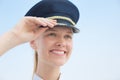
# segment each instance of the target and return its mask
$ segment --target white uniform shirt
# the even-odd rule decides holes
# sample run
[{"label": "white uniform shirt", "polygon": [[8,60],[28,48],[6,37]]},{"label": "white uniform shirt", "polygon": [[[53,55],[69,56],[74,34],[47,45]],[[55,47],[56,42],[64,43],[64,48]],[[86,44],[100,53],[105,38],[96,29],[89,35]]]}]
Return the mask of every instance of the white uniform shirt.
[{"label": "white uniform shirt", "polygon": [[33,80],[44,80],[41,78],[35,74],[34,75]]},{"label": "white uniform shirt", "polygon": [[[38,76],[39,75],[34,74],[33,80],[44,80]],[[60,76],[60,79],[58,80],[63,80],[61,78],[61,74]]]}]

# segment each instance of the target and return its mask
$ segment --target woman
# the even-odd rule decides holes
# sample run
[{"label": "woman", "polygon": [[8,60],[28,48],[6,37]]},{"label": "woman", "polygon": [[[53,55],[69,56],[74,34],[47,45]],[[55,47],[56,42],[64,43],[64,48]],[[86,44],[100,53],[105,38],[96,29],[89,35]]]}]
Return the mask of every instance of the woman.
[{"label": "woman", "polygon": [[77,8],[74,4],[67,0],[42,0],[30,9],[22,20],[11,30],[0,37],[0,55],[4,54],[5,52],[14,47],[18,45],[22,44],[26,42],[30,42],[31,47],[34,49],[35,53],[35,67],[34,71],[33,80],[59,80],[60,78],[60,67],[66,63],[69,58],[71,54],[72,48],[72,43],[73,33],[75,33],[79,32],[79,28],[78,30],[75,26],[79,18],[79,12]]}]

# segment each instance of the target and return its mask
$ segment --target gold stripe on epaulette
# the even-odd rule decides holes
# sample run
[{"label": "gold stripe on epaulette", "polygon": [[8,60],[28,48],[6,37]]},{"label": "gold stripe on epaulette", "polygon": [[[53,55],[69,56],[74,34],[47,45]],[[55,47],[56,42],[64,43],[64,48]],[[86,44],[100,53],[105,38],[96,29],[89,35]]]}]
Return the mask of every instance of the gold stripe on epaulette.
[{"label": "gold stripe on epaulette", "polygon": [[72,21],[73,20],[67,17],[61,16],[51,16],[53,17],[48,17],[46,18],[53,19],[61,19],[66,20],[70,22],[74,25],[76,24],[74,23],[76,22]]}]

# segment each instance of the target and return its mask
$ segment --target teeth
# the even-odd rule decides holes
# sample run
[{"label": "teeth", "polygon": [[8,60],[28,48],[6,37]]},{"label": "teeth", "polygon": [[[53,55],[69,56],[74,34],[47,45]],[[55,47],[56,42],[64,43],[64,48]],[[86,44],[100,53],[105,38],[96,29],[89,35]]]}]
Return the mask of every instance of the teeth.
[{"label": "teeth", "polygon": [[53,53],[58,54],[64,54],[64,51],[52,51]]}]

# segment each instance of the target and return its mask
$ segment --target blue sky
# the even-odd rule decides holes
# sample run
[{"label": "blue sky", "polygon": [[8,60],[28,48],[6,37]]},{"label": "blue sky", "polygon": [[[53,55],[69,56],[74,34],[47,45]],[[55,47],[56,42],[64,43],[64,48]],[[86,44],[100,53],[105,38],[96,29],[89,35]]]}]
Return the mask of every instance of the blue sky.
[{"label": "blue sky", "polygon": [[[70,59],[67,64],[65,64],[64,68],[63,66],[61,71],[63,75],[63,80],[120,80],[120,35],[120,1],[118,0],[69,0],[71,1],[78,6],[78,7],[80,11],[80,19],[77,25],[76,26],[80,28],[81,32],[79,34],[75,34],[74,39],[74,47],[72,55]],[[0,80],[31,80],[33,63],[33,53],[34,51],[30,48],[29,43],[27,43],[16,47],[7,52],[6,54],[1,57],[0,58]],[[12,28],[24,15],[35,3],[39,2],[39,0],[0,0],[0,27],[1,27],[0,31],[0,35],[1,35]]]}]

